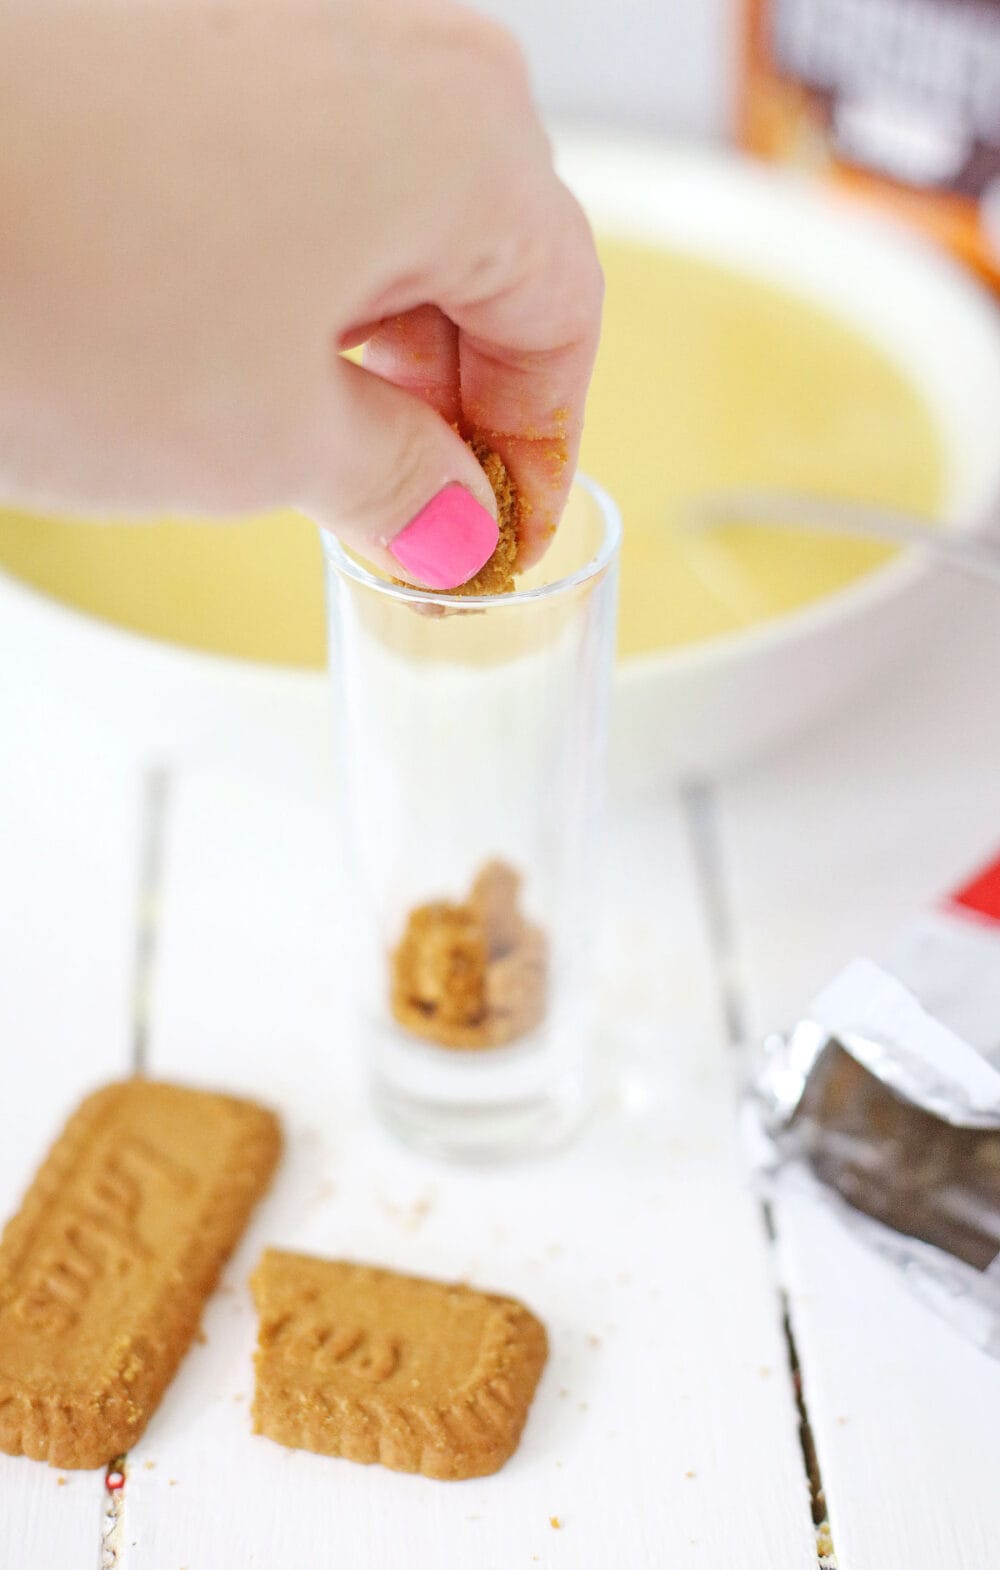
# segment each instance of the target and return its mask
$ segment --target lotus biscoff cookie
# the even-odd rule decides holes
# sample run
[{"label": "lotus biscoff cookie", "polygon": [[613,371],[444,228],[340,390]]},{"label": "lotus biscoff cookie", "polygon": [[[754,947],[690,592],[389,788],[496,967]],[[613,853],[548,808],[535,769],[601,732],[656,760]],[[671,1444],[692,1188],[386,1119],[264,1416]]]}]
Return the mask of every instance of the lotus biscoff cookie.
[{"label": "lotus biscoff cookie", "polygon": [[254,1430],[287,1446],[451,1481],[496,1472],[515,1450],[547,1355],[547,1334],[535,1315],[512,1299],[354,1263],[267,1250],[251,1280],[259,1317]]},{"label": "lotus biscoff cookie", "polygon": [[34,1457],[64,1469],[97,1467],[128,1448],[140,1436],[196,1332],[203,1306],[277,1163],[281,1146],[280,1124],[272,1113],[248,1101],[134,1078],[109,1085],[89,1096],[69,1120],[0,1241],[0,1451]]}]

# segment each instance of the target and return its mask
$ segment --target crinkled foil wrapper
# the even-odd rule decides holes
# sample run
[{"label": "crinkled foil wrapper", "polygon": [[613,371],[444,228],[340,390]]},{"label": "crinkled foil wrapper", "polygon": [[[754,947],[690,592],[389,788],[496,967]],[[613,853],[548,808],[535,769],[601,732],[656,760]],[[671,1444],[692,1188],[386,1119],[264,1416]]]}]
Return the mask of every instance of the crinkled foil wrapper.
[{"label": "crinkled foil wrapper", "polygon": [[916,1292],[992,1356],[1000,1357],[1000,1070],[932,1016],[896,978],[869,960],[856,960],[836,978],[787,1037],[772,1037],[762,1044],[744,1105],[744,1122],[756,1166],[775,1193],[788,1186],[807,1190],[835,1208],[845,1226],[903,1276]]}]

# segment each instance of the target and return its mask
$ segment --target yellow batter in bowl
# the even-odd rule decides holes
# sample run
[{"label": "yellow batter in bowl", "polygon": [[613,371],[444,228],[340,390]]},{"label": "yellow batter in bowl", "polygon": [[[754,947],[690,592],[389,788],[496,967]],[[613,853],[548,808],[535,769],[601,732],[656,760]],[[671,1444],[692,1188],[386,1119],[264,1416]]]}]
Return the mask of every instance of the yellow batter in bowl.
[{"label": "yellow batter in bowl", "polygon": [[[680,648],[793,610],[848,585],[884,561],[892,552],[867,542],[734,529],[710,539],[693,539],[678,530],[679,504],[708,490],[773,487],[876,501],[932,518],[942,502],[944,465],[941,439],[918,391],[875,345],[821,307],[781,288],[697,257],[607,236],[600,244],[607,280],[605,330],[593,385],[581,462],[619,501],[625,525],[621,575],[620,652],[627,655]],[[188,647],[296,667],[319,667],[326,658],[321,561],[314,524],[289,511],[234,524],[168,520],[139,524],[66,521],[0,511],[0,566],[61,601],[135,631]]]}]

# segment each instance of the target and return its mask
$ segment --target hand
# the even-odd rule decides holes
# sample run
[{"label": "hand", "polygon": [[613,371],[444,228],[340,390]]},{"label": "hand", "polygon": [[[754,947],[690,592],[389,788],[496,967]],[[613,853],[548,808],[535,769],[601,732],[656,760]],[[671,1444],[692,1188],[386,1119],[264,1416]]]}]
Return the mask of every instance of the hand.
[{"label": "hand", "polygon": [[[506,461],[526,504],[526,558],[537,557],[557,523],[574,467],[599,324],[602,281],[586,219],[555,173],[517,49],[505,32],[446,0],[108,0],[12,0],[0,13],[0,484],[8,499],[83,513],[240,512],[296,504],[367,557],[400,574],[391,543],[445,486],[459,482],[434,508],[411,576],[444,588],[470,577],[493,550],[495,505],[484,475],[452,425],[482,433]],[[364,370],[343,358],[341,349],[367,338]]]}]

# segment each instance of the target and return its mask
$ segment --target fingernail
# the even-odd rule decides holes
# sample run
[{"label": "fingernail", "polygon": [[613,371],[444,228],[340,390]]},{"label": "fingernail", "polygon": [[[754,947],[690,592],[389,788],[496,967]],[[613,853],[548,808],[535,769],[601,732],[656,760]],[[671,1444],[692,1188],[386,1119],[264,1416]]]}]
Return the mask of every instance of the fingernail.
[{"label": "fingernail", "polygon": [[410,577],[425,586],[440,590],[456,588],[470,579],[486,564],[496,548],[499,537],[498,524],[463,485],[453,482],[437,493],[389,544],[389,550]]}]

